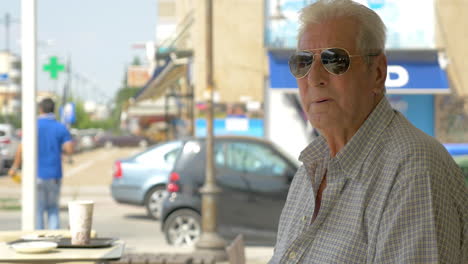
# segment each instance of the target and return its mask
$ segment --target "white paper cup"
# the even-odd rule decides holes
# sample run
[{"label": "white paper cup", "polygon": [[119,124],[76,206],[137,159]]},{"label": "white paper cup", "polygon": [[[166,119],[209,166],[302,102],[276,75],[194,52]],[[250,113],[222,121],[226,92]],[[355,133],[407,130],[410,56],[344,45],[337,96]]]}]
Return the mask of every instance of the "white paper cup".
[{"label": "white paper cup", "polygon": [[71,237],[71,245],[86,245],[90,243],[90,235],[91,231],[94,202],[90,200],[78,200],[76,201],[72,201],[68,203],[69,221]]}]

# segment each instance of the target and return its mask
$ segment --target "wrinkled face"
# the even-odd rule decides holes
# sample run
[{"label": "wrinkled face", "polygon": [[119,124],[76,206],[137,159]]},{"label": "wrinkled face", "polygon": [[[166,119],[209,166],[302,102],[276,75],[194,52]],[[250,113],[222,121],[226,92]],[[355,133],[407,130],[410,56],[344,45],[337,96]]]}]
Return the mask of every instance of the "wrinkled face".
[{"label": "wrinkled face", "polygon": [[[386,74],[386,60],[383,54],[375,57],[375,62],[369,67],[365,61],[365,57],[361,56],[351,57],[349,69],[344,74],[334,75],[327,71],[321,63],[319,54],[317,54],[309,72],[304,78],[297,79],[303,109],[307,115],[313,127],[323,130],[333,131],[352,128],[358,129],[376,105],[376,98],[381,92]],[[310,50],[336,47],[345,49],[352,55],[357,55],[356,38],[358,34],[357,24],[352,18],[334,18],[319,24],[309,24],[298,42],[298,50]],[[382,71],[385,71],[385,76],[382,76]],[[320,49],[313,52],[320,53]]]}]

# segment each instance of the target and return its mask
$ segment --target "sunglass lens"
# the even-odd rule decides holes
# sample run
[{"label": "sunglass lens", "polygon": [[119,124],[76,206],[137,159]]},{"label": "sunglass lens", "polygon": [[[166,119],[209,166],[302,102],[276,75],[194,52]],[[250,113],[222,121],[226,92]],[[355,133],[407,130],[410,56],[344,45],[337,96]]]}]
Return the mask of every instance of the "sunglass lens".
[{"label": "sunglass lens", "polygon": [[350,60],[349,55],[346,50],[338,48],[332,48],[324,50],[323,50],[321,54],[321,60],[323,65],[330,73],[338,75],[345,73],[348,69],[350,64]]},{"label": "sunglass lens", "polygon": [[309,52],[299,51],[301,52],[297,52],[290,57],[289,62],[290,71],[295,78],[301,78],[307,75],[314,58],[313,54]]}]

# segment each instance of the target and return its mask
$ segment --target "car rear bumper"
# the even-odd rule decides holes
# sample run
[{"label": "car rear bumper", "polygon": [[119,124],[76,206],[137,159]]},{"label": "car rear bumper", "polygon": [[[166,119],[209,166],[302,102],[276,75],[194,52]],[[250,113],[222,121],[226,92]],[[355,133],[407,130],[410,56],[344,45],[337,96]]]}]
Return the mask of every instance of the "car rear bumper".
[{"label": "car rear bumper", "polygon": [[111,190],[111,195],[113,199],[117,202],[122,203],[135,205],[139,205],[143,206],[144,204],[143,195],[136,195],[137,191],[130,188],[129,187],[118,184],[112,183],[110,188]]}]

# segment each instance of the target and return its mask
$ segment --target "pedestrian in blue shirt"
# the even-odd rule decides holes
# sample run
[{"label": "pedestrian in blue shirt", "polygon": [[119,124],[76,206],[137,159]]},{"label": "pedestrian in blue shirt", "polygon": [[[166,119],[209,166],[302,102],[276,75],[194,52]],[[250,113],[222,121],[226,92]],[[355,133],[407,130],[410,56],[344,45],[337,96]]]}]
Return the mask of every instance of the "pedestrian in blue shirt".
[{"label": "pedestrian in blue shirt", "polygon": [[[55,105],[52,99],[46,98],[41,101],[39,105],[38,132],[38,168],[37,191],[37,216],[36,229],[44,229],[44,214],[47,214],[47,219],[48,229],[60,229],[59,208],[59,203],[62,175],[62,151],[70,155],[73,151],[73,147],[71,141],[71,136],[66,127],[55,119]],[[9,172],[10,175],[14,175],[21,162],[22,145],[20,143],[13,165]]]}]

